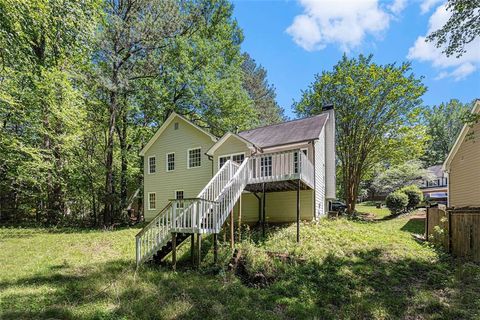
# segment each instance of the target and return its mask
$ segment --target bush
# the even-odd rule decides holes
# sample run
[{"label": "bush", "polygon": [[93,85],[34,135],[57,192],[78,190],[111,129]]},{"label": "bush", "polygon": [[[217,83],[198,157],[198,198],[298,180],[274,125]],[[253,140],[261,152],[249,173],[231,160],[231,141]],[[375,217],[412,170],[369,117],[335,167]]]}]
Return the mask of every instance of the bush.
[{"label": "bush", "polygon": [[405,210],[408,204],[408,196],[404,193],[399,191],[395,191],[395,192],[389,194],[386,198],[386,205],[387,207],[391,212],[393,214],[399,213]]},{"label": "bush", "polygon": [[407,208],[410,210],[415,209],[423,200],[423,194],[419,187],[415,185],[412,185],[401,188],[399,191],[407,195],[408,199],[408,203]]}]

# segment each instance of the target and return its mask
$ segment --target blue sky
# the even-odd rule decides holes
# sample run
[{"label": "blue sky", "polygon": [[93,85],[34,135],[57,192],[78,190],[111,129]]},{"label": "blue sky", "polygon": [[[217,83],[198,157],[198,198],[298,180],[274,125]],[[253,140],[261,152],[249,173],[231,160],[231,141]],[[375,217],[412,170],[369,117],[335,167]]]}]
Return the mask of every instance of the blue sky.
[{"label": "blue sky", "polygon": [[415,75],[424,77],[423,82],[429,89],[423,98],[425,105],[433,105],[455,98],[467,103],[480,96],[480,39],[476,40],[468,46],[468,53],[459,59],[446,57],[430,43],[424,43],[423,38],[431,30],[436,29],[446,21],[449,15],[441,0],[394,0],[390,1],[368,0],[314,0],[266,1],[238,0],[234,2],[234,16],[243,30],[245,38],[241,48],[246,51],[260,64],[267,68],[269,81],[276,87],[278,103],[285,108],[288,117],[295,117],[291,107],[293,101],[298,101],[302,90],[307,88],[314,79],[315,74],[332,68],[345,52],[352,57],[361,53],[368,54],[373,53],[375,62],[383,64],[395,62],[411,61]]}]

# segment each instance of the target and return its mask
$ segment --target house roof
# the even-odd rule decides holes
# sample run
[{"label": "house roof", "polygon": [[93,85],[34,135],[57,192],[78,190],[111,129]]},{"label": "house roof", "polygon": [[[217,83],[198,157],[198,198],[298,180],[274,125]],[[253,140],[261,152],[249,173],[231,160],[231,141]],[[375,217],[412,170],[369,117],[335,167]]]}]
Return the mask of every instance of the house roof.
[{"label": "house roof", "polygon": [[[467,134],[470,127],[470,125],[469,124],[465,124],[462,129],[453,146],[443,165],[443,170],[445,171],[449,171],[450,167],[450,165],[452,161],[464,140]],[[472,110],[473,115],[474,114],[480,114],[480,99],[477,99]]]},{"label": "house roof", "polygon": [[238,133],[238,135],[255,145],[261,148],[265,148],[296,143],[318,139],[323,128],[328,118],[328,113],[323,113],[316,116],[289,121],[283,123],[256,128]]},{"label": "house roof", "polygon": [[444,174],[443,167],[442,165],[433,165],[435,166],[428,167],[427,170],[431,172],[432,172],[433,175],[435,175],[435,177],[443,177]]},{"label": "house roof", "polygon": [[173,111],[164,123],[163,123],[154,135],[148,142],[140,152],[140,156],[144,156],[146,152],[154,143],[164,131],[168,126],[175,118],[179,118],[183,120],[187,123],[195,128],[212,139],[213,142],[216,142],[218,138],[207,131],[196,125],[187,119],[180,115],[174,112]]}]

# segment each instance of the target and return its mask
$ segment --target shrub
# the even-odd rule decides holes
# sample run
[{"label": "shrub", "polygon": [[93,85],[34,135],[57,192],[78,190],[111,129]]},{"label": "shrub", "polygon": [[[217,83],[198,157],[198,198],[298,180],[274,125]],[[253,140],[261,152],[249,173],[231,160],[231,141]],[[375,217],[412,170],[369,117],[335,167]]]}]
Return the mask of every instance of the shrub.
[{"label": "shrub", "polygon": [[419,187],[415,185],[411,185],[402,188],[398,191],[402,192],[407,195],[408,199],[408,203],[407,208],[410,210],[415,209],[423,200],[423,194]]},{"label": "shrub", "polygon": [[404,193],[399,191],[395,191],[395,192],[389,194],[386,198],[386,205],[393,215],[394,214],[401,212],[405,210],[408,204],[408,196]]}]

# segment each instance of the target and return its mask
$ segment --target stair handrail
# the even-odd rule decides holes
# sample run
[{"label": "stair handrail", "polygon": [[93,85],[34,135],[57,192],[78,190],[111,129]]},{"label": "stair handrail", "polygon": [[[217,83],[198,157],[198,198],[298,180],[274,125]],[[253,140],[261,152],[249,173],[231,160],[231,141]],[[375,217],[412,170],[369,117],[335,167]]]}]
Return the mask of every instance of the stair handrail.
[{"label": "stair handrail", "polygon": [[[212,217],[205,215],[209,212],[203,212],[201,218],[205,225],[202,229],[207,232],[212,230],[219,231],[229,213],[233,208],[236,202],[241,195],[248,179],[248,173],[246,168],[248,168],[249,158],[247,157],[238,168],[238,169],[223,189],[221,193],[216,200],[216,205],[211,207],[214,209]],[[236,184],[239,187],[235,188]]]},{"label": "stair handrail", "polygon": [[161,209],[155,217],[137,233],[135,237],[139,237],[143,235],[147,229],[153,225],[156,219],[161,215],[172,205],[171,201],[169,201],[169,203],[162,209]]},{"label": "stair handrail", "polygon": [[230,180],[233,176],[236,171],[235,169],[239,170],[238,169],[240,165],[235,162],[229,159],[217,172],[208,183],[197,196],[197,198],[202,198],[208,200],[215,200],[221,193],[225,186],[217,185],[216,187],[215,185],[219,180],[222,175],[226,175],[224,180],[226,185]]}]

